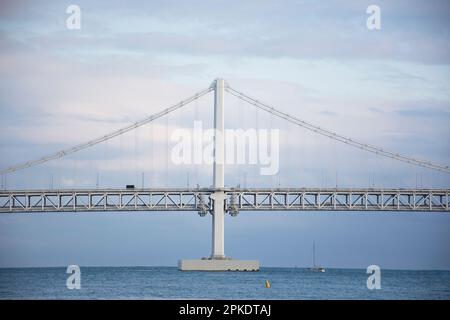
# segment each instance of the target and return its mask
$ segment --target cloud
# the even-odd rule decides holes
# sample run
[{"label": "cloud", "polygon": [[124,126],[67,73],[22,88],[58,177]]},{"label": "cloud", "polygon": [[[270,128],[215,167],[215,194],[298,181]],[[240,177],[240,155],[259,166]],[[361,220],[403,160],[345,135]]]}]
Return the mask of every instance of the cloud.
[{"label": "cloud", "polygon": [[[298,117],[345,135],[395,150],[411,152],[420,156],[448,160],[440,150],[448,147],[448,142],[441,139],[436,152],[430,155],[425,152],[428,139],[434,140],[449,133],[443,122],[450,116],[444,111],[448,104],[444,90],[449,78],[445,73],[450,61],[447,23],[441,3],[411,5],[405,2],[381,2],[383,27],[380,32],[370,32],[365,26],[366,2],[353,3],[338,1],[325,4],[306,2],[247,1],[231,6],[225,1],[179,3],[171,1],[135,1],[125,8],[113,1],[107,4],[79,1],[83,17],[82,28],[78,33],[65,30],[65,5],[42,1],[39,6],[7,3],[0,26],[0,110],[5,116],[0,119],[1,133],[0,148],[9,152],[1,160],[4,165],[33,157],[86,141],[123,126],[169,106],[207,86],[217,76],[229,77],[231,85]],[[340,150],[340,145],[321,138],[246,106],[227,96],[227,123],[234,125],[281,127],[288,136],[284,141],[284,158],[295,162],[288,150],[307,149],[313,166],[327,156],[322,150]],[[194,106],[188,111],[175,114],[169,120],[170,128],[188,126],[193,122]],[[211,122],[212,100],[210,96],[197,103],[197,114],[207,122]],[[165,118],[154,125],[156,134],[151,141],[162,148],[165,138]],[[437,99],[443,100],[442,106],[429,109],[420,108]],[[140,143],[151,143],[144,131],[137,134]],[[101,152],[92,149],[90,157],[101,160]],[[421,126],[424,117],[421,112],[428,114],[429,126]],[[132,161],[134,155],[130,152],[124,161]],[[342,154],[343,158],[350,159],[353,154]],[[419,135],[429,137],[426,141],[418,139]],[[112,143],[108,147],[117,151],[117,146]],[[158,160],[165,157],[161,148]],[[124,150],[131,152],[132,142]],[[110,156],[117,160],[120,156],[115,153]]]},{"label": "cloud", "polygon": [[418,101],[406,101],[401,103],[396,111],[400,115],[406,117],[411,117],[420,119],[429,118],[436,118],[436,120],[440,120],[446,123],[450,117],[450,104],[448,101],[426,100]]},{"label": "cloud", "polygon": [[[380,60],[403,61],[431,64],[450,64],[450,52],[449,21],[444,10],[449,9],[448,3],[436,1],[426,5],[420,2],[400,2],[383,1],[379,3],[382,10],[382,31],[367,31],[365,10],[369,2],[353,3],[337,1],[324,5],[309,2],[289,1],[282,5],[269,1],[247,1],[231,7],[225,1],[204,2],[195,1],[183,4],[170,1],[134,2],[125,10],[114,1],[107,6],[81,1],[84,20],[82,30],[78,33],[66,31],[60,20],[64,20],[63,6],[48,3],[25,10],[13,10],[14,5],[9,4],[7,12],[14,16],[19,11],[25,16],[22,21],[30,25],[35,21],[39,27],[13,33],[3,46],[3,50],[24,44],[32,48],[64,53],[73,52],[98,56],[124,52],[158,56],[169,54],[191,56],[216,56],[236,58],[248,56],[276,59],[286,57],[296,59]],[[41,24],[42,18],[36,11],[59,17],[49,26]],[[8,30],[11,26],[4,22],[3,29]]]}]

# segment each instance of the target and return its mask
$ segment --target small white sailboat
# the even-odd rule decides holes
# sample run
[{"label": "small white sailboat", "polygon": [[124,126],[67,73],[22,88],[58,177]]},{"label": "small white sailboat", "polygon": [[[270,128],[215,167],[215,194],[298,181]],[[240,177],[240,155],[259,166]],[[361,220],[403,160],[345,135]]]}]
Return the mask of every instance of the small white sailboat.
[{"label": "small white sailboat", "polygon": [[313,240],[313,267],[309,269],[314,272],[324,272],[326,271],[325,268],[321,267],[322,266],[317,266],[315,262],[315,243]]}]

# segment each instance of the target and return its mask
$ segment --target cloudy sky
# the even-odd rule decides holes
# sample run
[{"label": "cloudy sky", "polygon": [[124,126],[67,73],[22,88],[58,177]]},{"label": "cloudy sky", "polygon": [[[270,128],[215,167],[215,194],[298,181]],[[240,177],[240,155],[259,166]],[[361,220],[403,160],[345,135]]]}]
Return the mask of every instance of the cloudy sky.
[{"label": "cloudy sky", "polygon": [[[217,77],[224,77],[230,85],[297,117],[348,136],[404,154],[446,165],[450,164],[450,5],[448,1],[246,1],[195,1],[129,1],[125,7],[121,1],[1,1],[0,10],[0,167],[4,168],[89,140],[161,110],[207,87]],[[447,214],[331,213],[245,213],[226,220],[226,253],[237,258],[259,258],[264,266],[308,266],[311,262],[311,243],[317,241],[319,262],[330,267],[365,267],[372,263],[388,268],[450,268],[450,218]],[[177,258],[194,258],[208,255],[210,251],[210,218],[199,218],[195,213],[82,214],[8,215],[0,216],[0,266],[95,265],[175,265]],[[173,145],[169,138],[176,128],[192,128],[194,120],[201,120],[209,127],[212,123],[212,98],[210,94],[167,117],[125,135],[61,160],[2,177],[2,188],[49,188],[118,187],[130,184],[158,187],[211,185],[210,166],[174,165],[168,155]],[[281,129],[280,172],[274,176],[260,176],[258,166],[227,166],[226,185],[266,186],[421,187],[450,188],[449,175],[374,156],[313,134],[226,96],[227,127]],[[67,8],[71,3],[81,7],[81,30],[70,30],[66,28]],[[381,7],[381,30],[368,30],[366,9],[371,3]]]}]

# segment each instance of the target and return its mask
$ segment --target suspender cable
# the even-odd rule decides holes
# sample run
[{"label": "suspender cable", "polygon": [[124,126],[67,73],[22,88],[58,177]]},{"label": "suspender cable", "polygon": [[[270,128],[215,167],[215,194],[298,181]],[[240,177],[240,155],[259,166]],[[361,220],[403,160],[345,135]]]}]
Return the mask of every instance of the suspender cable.
[{"label": "suspender cable", "polygon": [[403,155],[394,152],[388,151],[378,147],[361,142],[357,140],[346,137],[307,122],[283,112],[277,109],[234,89],[227,85],[225,90],[231,94],[259,108],[286,120],[314,132],[335,140],[360,149],[393,159],[414,165],[428,168],[433,170],[450,173],[450,167],[433,163],[425,160],[420,160]]},{"label": "suspender cable", "polygon": [[139,121],[133,123],[125,127],[87,142],[77,145],[71,148],[59,151],[41,158],[22,163],[0,170],[0,174],[8,174],[23,169],[31,167],[56,159],[61,158],[65,156],[93,146],[99,143],[106,141],[130,131],[172,112],[184,106],[210,92],[214,88],[210,87],[172,106]]}]

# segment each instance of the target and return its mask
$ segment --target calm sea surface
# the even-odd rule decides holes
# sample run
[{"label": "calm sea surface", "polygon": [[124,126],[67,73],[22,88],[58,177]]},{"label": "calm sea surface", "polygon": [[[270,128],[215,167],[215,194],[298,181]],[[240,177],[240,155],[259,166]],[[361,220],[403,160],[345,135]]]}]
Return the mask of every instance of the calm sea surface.
[{"label": "calm sea surface", "polygon": [[[0,269],[0,299],[180,299],[450,299],[450,271],[407,271],[381,270],[381,290],[368,290],[366,284],[368,274],[362,269],[327,269],[327,273],[313,273],[307,269],[295,268],[263,268],[258,272],[183,272],[171,267],[81,267],[81,290],[69,290],[66,286],[66,268],[26,268]],[[265,288],[265,280],[270,280],[271,288]]]}]

